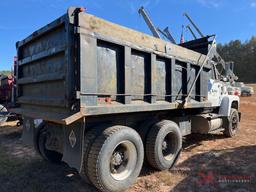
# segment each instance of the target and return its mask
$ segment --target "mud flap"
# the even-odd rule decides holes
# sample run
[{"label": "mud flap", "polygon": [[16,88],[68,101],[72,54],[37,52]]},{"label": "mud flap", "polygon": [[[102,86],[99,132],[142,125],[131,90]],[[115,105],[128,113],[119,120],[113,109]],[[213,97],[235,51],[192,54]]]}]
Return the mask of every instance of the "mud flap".
[{"label": "mud flap", "polygon": [[239,123],[241,120],[241,112],[238,112],[239,116]]},{"label": "mud flap", "polygon": [[180,156],[182,149],[182,147],[177,154],[172,164],[171,168],[176,165],[177,162]]},{"label": "mud flap", "polygon": [[80,174],[82,168],[83,158],[83,153],[84,135],[85,125],[84,120],[80,120],[82,121],[77,121],[69,125],[65,126],[64,127],[64,137],[63,156],[62,161],[66,162],[71,168],[75,168]]}]

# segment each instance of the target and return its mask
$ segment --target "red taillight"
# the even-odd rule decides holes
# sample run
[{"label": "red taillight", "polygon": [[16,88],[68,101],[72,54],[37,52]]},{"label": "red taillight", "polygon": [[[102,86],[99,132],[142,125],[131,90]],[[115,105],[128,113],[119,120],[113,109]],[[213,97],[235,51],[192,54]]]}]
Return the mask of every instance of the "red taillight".
[{"label": "red taillight", "polygon": [[238,91],[235,91],[234,94],[236,96],[240,95],[239,94]]}]

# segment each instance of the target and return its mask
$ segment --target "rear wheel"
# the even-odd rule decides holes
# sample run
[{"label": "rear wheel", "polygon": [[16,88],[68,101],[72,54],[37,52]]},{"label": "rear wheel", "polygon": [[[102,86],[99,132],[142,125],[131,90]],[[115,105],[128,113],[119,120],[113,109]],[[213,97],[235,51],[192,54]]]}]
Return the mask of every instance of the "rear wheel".
[{"label": "rear wheel", "polygon": [[[55,139],[54,142],[51,134],[48,129],[48,127],[46,124],[45,127],[44,127],[39,131],[37,140],[38,148],[40,154],[43,158],[44,159],[53,163],[57,163],[57,164],[61,163],[62,158],[62,154],[56,151],[49,149],[49,144],[54,144],[52,143],[57,141]],[[56,143],[55,144],[56,146]]]},{"label": "rear wheel", "polygon": [[236,135],[237,132],[239,127],[239,115],[237,109],[231,108],[230,116],[228,117],[227,122],[225,126],[224,135],[228,137],[232,137]]},{"label": "rear wheel", "polygon": [[80,172],[82,179],[83,177],[84,181],[90,184],[91,183],[88,176],[88,170],[87,165],[88,161],[88,157],[91,147],[95,140],[102,132],[106,127],[107,125],[104,126],[96,127],[91,128],[85,135],[84,141],[83,152],[84,156],[83,157],[83,168],[81,174]]},{"label": "rear wheel", "polygon": [[138,133],[134,130],[128,127],[122,126],[114,126],[104,130],[101,135],[100,134],[92,145],[89,153],[87,166],[88,168],[88,175],[90,180],[99,190],[104,191],[122,191],[127,189],[133,184],[140,172],[143,163],[144,153],[143,144],[141,139]]},{"label": "rear wheel", "polygon": [[171,121],[167,120],[164,120],[157,123],[153,126],[152,127],[147,136],[146,144],[145,149],[146,147],[146,157],[149,164],[156,169],[161,170],[163,170],[171,168],[175,163],[180,153],[182,146],[182,137],[181,133],[177,124]]},{"label": "rear wheel", "polygon": [[144,144],[145,144],[147,136],[148,133],[151,128],[157,121],[156,119],[152,119],[150,120],[148,119],[146,120],[141,124],[137,130],[137,131],[139,134]]}]

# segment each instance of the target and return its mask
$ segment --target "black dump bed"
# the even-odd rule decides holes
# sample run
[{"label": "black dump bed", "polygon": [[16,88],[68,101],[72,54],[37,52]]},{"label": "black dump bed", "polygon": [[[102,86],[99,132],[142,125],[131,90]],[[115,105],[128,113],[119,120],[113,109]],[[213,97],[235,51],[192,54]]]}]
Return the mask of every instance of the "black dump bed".
[{"label": "black dump bed", "polygon": [[[19,107],[15,111],[26,116],[68,124],[84,116],[106,115],[107,114],[152,111],[170,110],[178,108],[187,95],[190,88],[205,58],[205,55],[188,49],[109,22],[89,14],[80,12],[75,8],[70,8],[67,14],[35,32],[30,36],[17,43],[18,61],[18,89],[17,100]],[[208,72],[211,66],[206,63],[192,91],[191,98],[185,108],[197,108],[210,107],[211,103],[207,102],[208,82]]]}]

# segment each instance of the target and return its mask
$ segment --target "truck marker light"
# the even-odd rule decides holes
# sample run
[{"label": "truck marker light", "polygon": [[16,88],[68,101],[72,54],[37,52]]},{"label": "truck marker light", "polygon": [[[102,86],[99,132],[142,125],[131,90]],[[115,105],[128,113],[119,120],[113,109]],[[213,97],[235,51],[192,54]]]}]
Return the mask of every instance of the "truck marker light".
[{"label": "truck marker light", "polygon": [[82,7],[79,9],[79,12],[85,12],[86,10],[86,8]]}]

